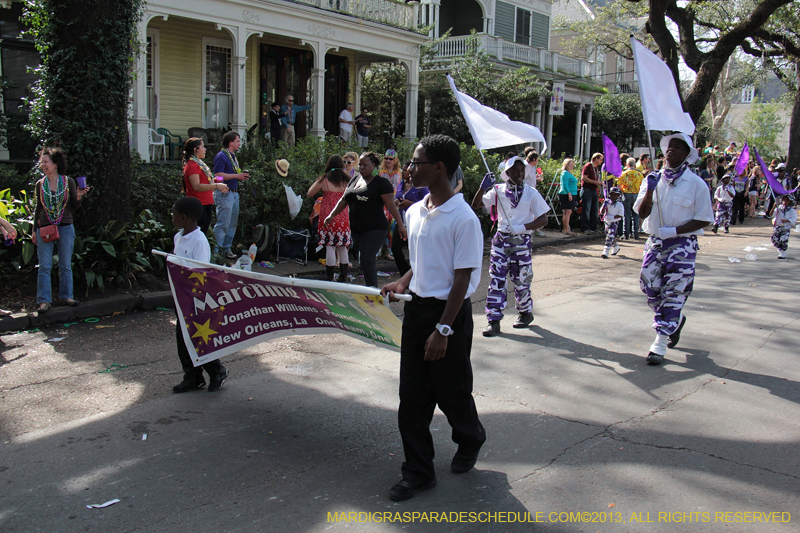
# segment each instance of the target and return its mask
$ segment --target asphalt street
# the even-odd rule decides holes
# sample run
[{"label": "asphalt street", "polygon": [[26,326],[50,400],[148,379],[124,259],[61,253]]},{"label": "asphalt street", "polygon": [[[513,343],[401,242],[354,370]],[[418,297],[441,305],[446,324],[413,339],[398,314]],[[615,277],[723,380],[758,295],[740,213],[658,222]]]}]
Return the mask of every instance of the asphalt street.
[{"label": "asphalt street", "polygon": [[[643,241],[623,241],[621,255],[601,260],[602,242],[543,248],[534,255],[534,323],[529,329],[511,329],[516,312],[510,308],[499,338],[482,338],[487,274],[473,300],[476,327],[472,354],[476,403],[488,437],[475,470],[454,476],[448,466],[455,449],[445,417],[438,411],[433,420],[438,486],[400,504],[389,500],[386,491],[399,480],[403,451],[396,425],[399,355],[341,335],[290,337],[264,343],[224,359],[232,374],[221,391],[171,394],[181,375],[174,345],[174,314],[170,309],[141,312],[0,336],[0,532],[366,531],[731,532],[788,532],[800,530],[800,352],[798,348],[800,239],[793,231],[787,261],[777,261],[767,221],[748,222],[730,234],[701,236],[695,287],[685,311],[688,319],[679,347],[669,351],[665,365],[651,368],[643,360],[653,339],[652,316],[637,283]],[[121,501],[102,509],[86,509],[114,499]]]}]

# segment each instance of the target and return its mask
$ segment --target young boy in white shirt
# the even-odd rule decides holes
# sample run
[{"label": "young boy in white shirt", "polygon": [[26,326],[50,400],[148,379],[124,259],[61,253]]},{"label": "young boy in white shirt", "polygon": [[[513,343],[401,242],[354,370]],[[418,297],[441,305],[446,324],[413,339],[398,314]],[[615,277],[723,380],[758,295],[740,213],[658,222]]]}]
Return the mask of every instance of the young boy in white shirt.
[{"label": "young boy in white shirt", "polygon": [[531,248],[531,233],[546,225],[549,206],[537,191],[524,183],[526,163],[521,157],[515,156],[507,161],[501,178],[505,182],[495,185],[494,173],[487,173],[472,201],[472,208],[477,209],[496,205],[498,217],[498,229],[493,239],[490,257],[490,280],[485,309],[489,323],[482,333],[487,337],[497,336],[500,332],[500,323],[506,303],[506,279],[510,273],[514,289],[518,316],[512,327],[525,328],[533,322],[532,303],[530,287],[533,278]]},{"label": "young boy in white shirt", "polygon": [[729,234],[729,227],[731,222],[733,201],[736,194],[735,188],[731,183],[732,176],[726,173],[722,178],[722,182],[717,188],[714,194],[714,198],[717,203],[716,215],[712,231],[716,234],[720,226],[724,226],[724,232]]},{"label": "young boy in white shirt", "polygon": [[[174,237],[174,252],[175,256],[206,262],[210,262],[210,248],[207,238],[198,227],[197,222],[203,213],[203,206],[197,198],[191,197],[182,197],[176,201],[172,209],[172,225],[180,230]],[[201,388],[206,385],[203,375],[203,369],[207,372],[210,378],[208,392],[217,391],[224,383],[229,373],[226,367],[222,366],[219,360],[215,360],[196,368],[192,362],[184,341],[180,320],[178,320],[176,326],[176,336],[178,355],[184,372],[183,381],[172,388],[174,393],[183,393]]]},{"label": "young boy in white shirt", "polygon": [[609,189],[609,198],[605,201],[601,210],[603,217],[606,233],[606,239],[604,248],[601,257],[605,259],[610,255],[618,255],[620,248],[617,242],[617,236],[619,225],[623,218],[624,214],[624,204],[619,200],[622,194],[620,189],[616,186]]},{"label": "young boy in white shirt", "polygon": [[399,280],[383,287],[382,293],[390,298],[409,289],[414,298],[405,304],[401,342],[399,427],[405,454],[402,470],[403,479],[390,489],[389,496],[394,501],[408,500],[419,491],[432,488],[436,485],[433,442],[430,425],[437,403],[452,427],[452,439],[459,447],[451,463],[451,472],[460,474],[471,470],[486,439],[485,431],[480,422],[472,395],[473,377],[470,359],[473,325],[470,297],[475,291],[480,280],[483,251],[483,240],[479,220],[460,194],[454,194],[451,181],[460,161],[460,148],[456,141],[444,135],[434,135],[422,139],[415,150],[409,171],[415,187],[428,187],[429,194],[406,210],[406,218],[411,269]]},{"label": "young boy in white shirt", "polygon": [[797,213],[793,207],[793,201],[790,195],[783,195],[781,198],[781,203],[775,211],[775,216],[773,222],[774,228],[771,240],[772,244],[778,249],[778,259],[786,259],[786,252],[788,248],[789,237],[791,228],[797,223]]}]

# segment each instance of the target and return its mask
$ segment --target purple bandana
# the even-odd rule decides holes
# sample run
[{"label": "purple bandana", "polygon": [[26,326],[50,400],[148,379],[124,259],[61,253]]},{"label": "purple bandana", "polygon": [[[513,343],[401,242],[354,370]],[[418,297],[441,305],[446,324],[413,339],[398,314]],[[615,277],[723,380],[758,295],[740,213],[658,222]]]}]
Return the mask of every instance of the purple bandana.
[{"label": "purple bandana", "polygon": [[511,207],[515,209],[518,205],[524,190],[524,184],[516,186],[507,181],[506,185],[506,189],[505,193],[511,204]]},{"label": "purple bandana", "polygon": [[684,162],[676,169],[672,169],[665,166],[663,170],[662,175],[669,185],[674,185],[675,181],[682,176],[688,167],[688,163]]}]

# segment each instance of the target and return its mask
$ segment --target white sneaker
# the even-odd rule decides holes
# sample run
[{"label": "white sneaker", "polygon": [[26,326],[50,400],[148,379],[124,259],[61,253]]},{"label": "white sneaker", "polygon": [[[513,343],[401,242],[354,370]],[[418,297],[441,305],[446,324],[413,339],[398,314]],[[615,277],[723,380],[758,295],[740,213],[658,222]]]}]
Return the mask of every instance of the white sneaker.
[{"label": "white sneaker", "polygon": [[786,259],[786,251],[782,250],[778,250],[778,259]]},{"label": "white sneaker", "polygon": [[613,250],[611,254],[612,255],[616,255],[618,254],[620,250],[620,246],[619,245],[615,245]]},{"label": "white sneaker", "polygon": [[602,258],[608,258],[609,254],[611,250],[610,247],[604,247],[603,251],[601,255]]},{"label": "white sneaker", "polygon": [[668,335],[657,334],[655,340],[648,351],[662,356],[666,355],[667,349],[667,343],[669,339]]}]

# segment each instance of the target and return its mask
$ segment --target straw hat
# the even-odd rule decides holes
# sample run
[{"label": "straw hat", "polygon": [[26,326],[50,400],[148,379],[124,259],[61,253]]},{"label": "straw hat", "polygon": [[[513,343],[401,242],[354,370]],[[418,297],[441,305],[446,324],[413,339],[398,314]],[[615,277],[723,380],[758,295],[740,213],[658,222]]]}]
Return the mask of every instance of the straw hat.
[{"label": "straw hat", "polygon": [[280,159],[275,162],[276,169],[279,175],[285,178],[288,174],[290,163],[284,159]]}]

